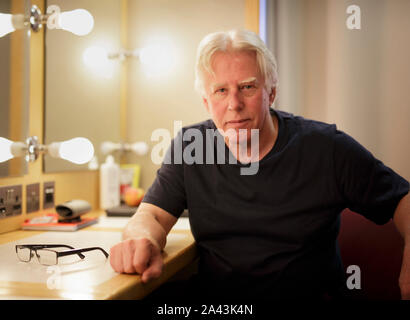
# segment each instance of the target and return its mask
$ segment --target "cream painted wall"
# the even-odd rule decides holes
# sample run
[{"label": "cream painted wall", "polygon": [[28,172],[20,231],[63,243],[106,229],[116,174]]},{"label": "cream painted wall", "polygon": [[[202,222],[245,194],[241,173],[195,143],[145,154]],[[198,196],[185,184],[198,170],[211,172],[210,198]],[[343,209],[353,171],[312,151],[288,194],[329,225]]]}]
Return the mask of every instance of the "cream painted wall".
[{"label": "cream painted wall", "polygon": [[[196,49],[201,39],[207,34],[211,32],[245,27],[245,0],[208,0],[204,1],[178,0],[171,1],[163,0],[146,1],[142,0],[128,0],[128,42],[131,49],[143,46],[159,36],[164,37],[173,43],[179,52],[174,71],[159,78],[149,78],[143,73],[137,60],[130,61],[128,88],[128,110],[127,133],[129,141],[147,141],[151,147],[157,142],[151,142],[151,133],[158,128],[164,128],[170,131],[173,137],[173,120],[181,120],[184,126],[208,119],[209,116],[202,105],[201,100],[194,90],[194,69]],[[146,189],[153,183],[158,166],[152,163],[150,154],[143,157],[129,156],[128,161],[132,163],[136,162],[142,164],[141,186]]]},{"label": "cream painted wall", "polygon": [[[271,39],[271,43],[276,43],[276,47],[274,53],[278,63],[278,80],[279,80],[275,105],[279,109],[283,109],[296,114],[300,113],[304,105],[303,87],[304,75],[304,55],[305,51],[303,30],[305,26],[305,0],[277,0],[275,9],[279,13],[274,17],[268,16],[269,19],[276,20],[277,31],[269,30],[269,33],[277,39]],[[271,11],[268,15],[273,13]]]},{"label": "cream painted wall", "polygon": [[358,0],[353,3],[361,8],[361,30],[350,30],[345,26],[348,15],[345,10],[354,2],[346,0],[303,0],[283,1],[279,0],[276,7],[275,28],[271,33],[278,35],[275,44],[275,53],[278,59],[279,71],[279,86],[277,107],[309,118],[337,124],[338,128],[351,135],[383,162],[410,181],[410,91],[410,24],[410,0]]},{"label": "cream painted wall", "polygon": [[410,23],[409,18],[410,2],[403,0],[360,0],[354,2],[361,7],[361,18],[362,28],[358,30],[348,30],[345,25],[347,16],[346,9],[352,2],[348,1],[333,0],[328,3],[327,38],[327,121],[336,123],[338,127],[350,134],[366,147],[378,158],[398,173],[410,181],[410,150],[409,146],[410,132],[410,64],[409,58],[410,53]]},{"label": "cream painted wall", "polygon": [[387,1],[383,12],[385,19],[382,32],[383,42],[383,46],[381,50],[381,55],[383,58],[381,83],[380,118],[380,129],[382,133],[380,136],[380,147],[379,151],[386,163],[410,180],[410,65],[410,1],[405,0]]},{"label": "cream painted wall", "polygon": [[381,83],[383,58],[381,54],[384,45],[382,35],[384,19],[382,15],[385,1],[359,1],[355,4],[360,6],[362,14],[362,28],[358,30],[349,30],[346,26],[346,20],[348,16],[346,9],[351,3],[351,1],[330,1],[328,8],[327,24],[328,28],[327,55],[327,120],[335,123],[346,132],[350,134],[374,153],[380,156],[380,137],[383,133],[380,129],[381,114],[380,110],[382,90]]}]

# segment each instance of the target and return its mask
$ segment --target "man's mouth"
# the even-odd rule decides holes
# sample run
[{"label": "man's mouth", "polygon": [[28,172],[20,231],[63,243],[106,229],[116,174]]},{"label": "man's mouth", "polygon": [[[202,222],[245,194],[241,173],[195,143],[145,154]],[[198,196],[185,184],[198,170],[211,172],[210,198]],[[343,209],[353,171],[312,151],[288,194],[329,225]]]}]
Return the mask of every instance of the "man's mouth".
[{"label": "man's mouth", "polygon": [[234,126],[238,125],[238,126],[242,125],[250,120],[251,119],[238,119],[240,120],[235,120],[227,121],[227,124],[230,125],[234,125]]},{"label": "man's mouth", "polygon": [[251,119],[241,119],[237,120],[231,120],[226,122],[226,126],[230,128],[238,129],[242,128],[246,126],[250,120]]}]

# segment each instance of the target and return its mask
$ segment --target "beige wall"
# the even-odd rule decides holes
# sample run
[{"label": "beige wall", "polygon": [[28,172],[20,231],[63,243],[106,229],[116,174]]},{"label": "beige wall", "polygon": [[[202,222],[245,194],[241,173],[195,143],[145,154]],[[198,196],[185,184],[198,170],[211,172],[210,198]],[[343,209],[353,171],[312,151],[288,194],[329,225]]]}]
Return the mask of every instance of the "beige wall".
[{"label": "beige wall", "polygon": [[380,130],[381,118],[381,98],[382,92],[381,88],[382,66],[384,59],[381,54],[384,43],[382,32],[385,19],[382,15],[385,1],[359,1],[355,4],[360,6],[362,14],[362,30],[349,30],[345,24],[347,16],[346,9],[351,3],[347,1],[330,1],[328,9],[327,76],[327,120],[335,123],[358,140],[374,153],[380,156],[380,136],[384,133]]},{"label": "beige wall", "polygon": [[382,32],[383,40],[383,45],[381,49],[381,55],[383,59],[380,83],[381,81],[380,119],[379,124],[381,132],[380,139],[380,147],[379,151],[385,162],[394,168],[410,181],[410,65],[410,1],[404,0],[397,0],[395,1],[387,1],[383,12],[385,19]]},{"label": "beige wall", "polygon": [[276,14],[278,39],[275,43],[275,53],[278,57],[279,75],[278,108],[297,113],[306,117],[337,124],[338,128],[348,133],[371,151],[374,155],[410,181],[410,150],[408,142],[410,138],[410,85],[410,23],[408,16],[410,10],[410,2],[405,0],[358,0],[353,3],[361,8],[361,30],[349,30],[346,26],[347,14],[346,9],[353,2],[346,0],[313,0],[309,1],[297,0],[289,1],[279,0]]},{"label": "beige wall", "polygon": [[343,24],[346,20],[346,7],[352,3],[348,1],[332,0],[329,4],[328,10],[327,79],[328,88],[327,95],[327,121],[338,123],[338,126],[354,137],[371,151],[377,157],[401,175],[410,181],[410,150],[409,145],[410,129],[410,62],[408,58],[410,54],[410,42],[404,39],[410,39],[410,21],[408,15],[410,11],[410,2],[403,0],[363,0],[354,2],[361,7],[362,17],[362,30],[348,30]]},{"label": "beige wall", "polygon": [[[245,27],[245,0],[209,0],[205,1],[177,0],[172,1],[162,0],[145,1],[141,0],[130,0],[128,4],[128,41],[130,48],[141,47],[151,39],[159,35],[166,37],[175,45],[179,53],[174,71],[160,78],[147,78],[140,68],[140,63],[136,60],[130,61],[128,91],[128,141],[148,141],[151,147],[156,143],[149,140],[154,129],[161,128],[169,129],[173,136],[173,120],[181,120],[184,126],[210,118],[202,104],[199,97],[194,91],[194,65],[197,45],[204,35],[214,31]],[[146,189],[153,183],[158,166],[153,164],[149,155],[142,157],[129,156],[128,161],[140,163],[142,167],[141,186]]]},{"label": "beige wall", "polygon": [[304,104],[303,99],[304,63],[303,58],[305,53],[303,28],[305,28],[305,4],[303,0],[296,0],[292,1],[286,0],[277,0],[276,5],[277,15],[268,18],[275,21],[274,26],[278,30],[268,30],[268,34],[271,34],[271,42],[277,44],[274,51],[278,64],[278,70],[279,80],[276,100],[275,105],[281,109],[285,109],[289,112],[299,114]]}]

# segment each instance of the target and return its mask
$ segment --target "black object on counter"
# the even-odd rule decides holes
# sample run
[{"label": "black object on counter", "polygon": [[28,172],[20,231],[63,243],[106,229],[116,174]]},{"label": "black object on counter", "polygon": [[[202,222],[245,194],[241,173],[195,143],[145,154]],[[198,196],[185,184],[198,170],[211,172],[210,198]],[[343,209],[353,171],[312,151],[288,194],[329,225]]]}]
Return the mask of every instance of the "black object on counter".
[{"label": "black object on counter", "polygon": [[132,207],[133,206],[128,206],[124,204],[125,205],[121,205],[106,209],[106,215],[109,217],[130,217],[134,215],[134,214],[137,210],[138,206]]},{"label": "black object on counter", "polygon": [[59,215],[59,222],[68,222],[79,221],[81,220],[80,216],[90,211],[91,210],[91,206],[87,201],[83,200],[72,200],[56,206],[56,210]]}]

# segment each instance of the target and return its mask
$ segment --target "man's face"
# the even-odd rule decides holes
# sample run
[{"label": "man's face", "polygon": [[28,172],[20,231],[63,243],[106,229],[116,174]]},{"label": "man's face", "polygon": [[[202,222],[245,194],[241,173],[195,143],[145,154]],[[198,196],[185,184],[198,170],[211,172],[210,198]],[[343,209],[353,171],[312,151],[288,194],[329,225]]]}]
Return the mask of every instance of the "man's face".
[{"label": "man's face", "polygon": [[[246,141],[249,141],[251,134],[251,129],[260,129],[259,136],[263,133],[263,129],[267,121],[270,121],[269,106],[273,103],[275,96],[275,89],[268,93],[265,87],[263,78],[258,70],[255,53],[250,51],[239,51],[237,52],[218,52],[213,55],[211,62],[214,75],[205,72],[204,77],[204,82],[206,95],[203,99],[204,104],[211,116],[217,128],[225,133],[230,129],[234,129],[237,135],[240,129],[247,129]],[[234,139],[234,136],[224,134],[229,139]]]}]

